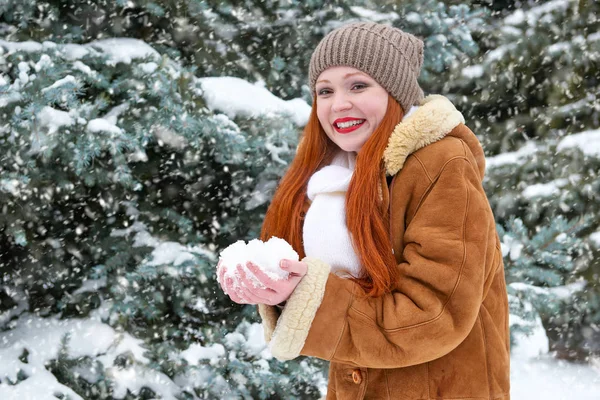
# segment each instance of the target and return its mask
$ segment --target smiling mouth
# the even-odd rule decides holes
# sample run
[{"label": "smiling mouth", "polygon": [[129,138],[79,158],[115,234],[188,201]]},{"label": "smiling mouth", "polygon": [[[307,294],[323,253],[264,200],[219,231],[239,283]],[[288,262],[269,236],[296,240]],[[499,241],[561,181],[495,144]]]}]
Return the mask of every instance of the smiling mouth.
[{"label": "smiling mouth", "polygon": [[353,131],[359,128],[367,120],[363,119],[356,119],[358,120],[353,120],[341,122],[337,122],[333,123],[333,126],[335,130],[339,133],[348,133]]},{"label": "smiling mouth", "polygon": [[357,119],[355,120],[347,121],[334,123],[334,126],[337,128],[344,129],[364,123],[365,120],[363,119]]}]

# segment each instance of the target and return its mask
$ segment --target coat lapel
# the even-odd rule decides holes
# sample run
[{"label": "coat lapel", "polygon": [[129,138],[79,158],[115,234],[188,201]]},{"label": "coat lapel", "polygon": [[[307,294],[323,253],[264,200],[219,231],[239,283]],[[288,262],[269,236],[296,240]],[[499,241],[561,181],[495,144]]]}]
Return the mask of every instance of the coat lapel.
[{"label": "coat lapel", "polygon": [[457,126],[465,121],[462,115],[446,97],[439,95],[431,95],[422,100],[420,107],[415,112],[408,116],[396,126],[390,137],[387,148],[384,152],[384,162],[387,175],[396,175],[403,167],[407,157],[412,153],[429,144],[439,140],[445,136]]}]

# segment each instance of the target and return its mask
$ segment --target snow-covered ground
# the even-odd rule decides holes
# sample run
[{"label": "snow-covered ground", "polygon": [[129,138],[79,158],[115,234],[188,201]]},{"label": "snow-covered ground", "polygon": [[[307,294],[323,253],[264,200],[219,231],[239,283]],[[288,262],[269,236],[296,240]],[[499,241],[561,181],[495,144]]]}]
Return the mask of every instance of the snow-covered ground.
[{"label": "snow-covered ground", "polygon": [[[150,387],[164,399],[175,399],[180,387],[165,375],[148,369],[142,342],[126,334],[119,334],[99,320],[100,313],[94,317],[84,321],[45,319],[23,315],[21,319],[29,321],[18,324],[20,328],[0,333],[0,373],[3,381],[0,385],[0,400],[21,400],[25,399],[48,400],[56,399],[54,393],[66,393],[73,399],[82,399],[76,393],[57,382],[54,376],[45,368],[45,364],[56,357],[65,334],[70,333],[70,356],[92,356],[107,366],[109,374],[116,384],[115,395],[123,396],[127,390],[137,394],[144,385]],[[519,337],[517,346],[512,348],[511,377],[511,399],[516,400],[543,399],[548,400],[596,400],[600,398],[600,363],[589,365],[581,365],[555,360],[547,351],[548,342],[540,322],[530,337]],[[192,365],[196,365],[200,359],[217,359],[225,356],[226,349],[221,345],[205,348],[196,344],[181,354]],[[255,333],[241,338],[246,348],[265,359],[271,358],[262,334],[262,330],[258,324],[252,324],[250,331]],[[112,368],[115,357],[127,350],[137,362],[135,366],[126,369]],[[8,384],[6,376],[16,383],[18,370],[23,370],[29,377],[15,385]],[[24,348],[28,348],[27,364],[19,359]],[[232,339],[240,334],[231,334]]]},{"label": "snow-covered ground", "polygon": [[511,399],[516,400],[536,399],[553,400],[600,400],[600,363],[592,363],[592,365],[575,364],[555,359],[547,352],[548,340],[539,320],[537,326],[530,337],[519,337],[517,345],[512,347],[511,364]]},{"label": "snow-covered ground", "polygon": [[[122,399],[128,392],[137,393],[145,386],[150,388],[164,399],[176,399],[175,395],[179,392],[179,387],[166,375],[146,367],[149,361],[143,354],[145,350],[142,341],[133,337],[126,332],[118,332],[101,321],[101,316],[107,310],[102,308],[93,313],[92,317],[84,320],[71,319],[41,318],[24,313],[16,322],[16,329],[0,332],[0,400],[55,400],[58,394],[66,395],[72,400],[83,399],[67,386],[60,384],[52,373],[46,367],[49,361],[57,359],[65,338],[68,338],[68,355],[73,358],[84,357],[91,357],[103,364],[107,368],[106,373],[114,384],[114,396]],[[120,368],[113,365],[116,357],[127,352],[136,363],[130,368]],[[83,368],[78,371],[84,379],[93,382],[99,380],[98,371],[94,368]]]}]

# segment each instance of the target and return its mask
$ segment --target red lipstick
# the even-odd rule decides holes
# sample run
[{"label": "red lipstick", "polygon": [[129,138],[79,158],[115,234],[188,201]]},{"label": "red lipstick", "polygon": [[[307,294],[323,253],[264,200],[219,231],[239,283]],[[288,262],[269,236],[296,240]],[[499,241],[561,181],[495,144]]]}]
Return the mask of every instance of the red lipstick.
[{"label": "red lipstick", "polygon": [[[359,128],[365,121],[365,119],[354,118],[350,117],[343,117],[345,118],[340,118],[335,120],[333,124],[334,129],[339,133],[344,134],[349,133]],[[339,123],[351,122],[352,121],[360,121],[360,122],[354,125],[347,127],[343,128],[338,126]]]}]

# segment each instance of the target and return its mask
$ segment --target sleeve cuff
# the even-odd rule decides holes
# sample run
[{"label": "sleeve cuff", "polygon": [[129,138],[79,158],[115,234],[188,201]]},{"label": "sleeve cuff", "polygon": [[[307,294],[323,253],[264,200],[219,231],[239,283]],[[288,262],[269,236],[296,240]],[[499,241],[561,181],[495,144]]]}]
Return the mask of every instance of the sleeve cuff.
[{"label": "sleeve cuff", "polygon": [[281,361],[290,360],[299,356],[308,335],[312,323],[323,299],[330,270],[330,265],[314,258],[306,257],[302,260],[308,267],[308,271],[289,298],[280,316],[273,322],[271,310],[266,309],[270,306],[259,305],[259,311],[263,320],[265,338],[269,332],[270,344],[270,349],[273,356]]},{"label": "sleeve cuff", "polygon": [[272,306],[264,304],[258,304],[258,311],[262,321],[263,330],[265,342],[269,343],[275,329],[281,311],[276,306]]}]

